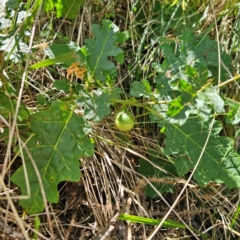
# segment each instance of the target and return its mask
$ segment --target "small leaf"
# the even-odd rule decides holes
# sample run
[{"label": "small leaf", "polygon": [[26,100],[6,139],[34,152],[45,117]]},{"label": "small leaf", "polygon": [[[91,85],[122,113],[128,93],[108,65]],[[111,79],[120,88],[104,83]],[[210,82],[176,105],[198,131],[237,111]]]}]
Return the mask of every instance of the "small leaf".
[{"label": "small leaf", "polygon": [[[173,188],[172,184],[164,183],[164,178],[171,177],[174,175],[176,175],[176,171],[174,166],[172,163],[164,161],[159,158],[159,153],[158,153],[154,151],[150,151],[148,155],[148,158],[153,164],[150,163],[144,159],[139,159],[140,167],[138,168],[138,172],[148,178],[155,178],[156,182],[154,183],[155,182],[151,183],[162,193],[169,192],[173,192]],[[154,198],[158,196],[156,192],[153,190],[151,186],[147,185],[145,188],[145,192],[146,196],[148,196],[152,198]],[[165,173],[159,169],[153,166],[156,165],[165,170],[169,173],[167,174]],[[163,179],[162,183],[156,183],[157,179]]]},{"label": "small leaf", "polygon": [[3,2],[6,2],[6,7],[9,8],[16,10],[19,6],[20,4],[20,0],[10,0],[6,1],[8,0],[3,0]]},{"label": "small leaf", "polygon": [[110,106],[111,94],[105,93],[101,91],[103,90],[97,89],[99,90],[92,92],[95,94],[91,95],[89,94],[84,91],[80,92],[82,93],[82,97],[78,98],[76,101],[77,105],[79,106],[83,106],[84,108],[84,116],[88,119],[90,119],[94,121],[100,121],[106,116],[109,114],[110,114]]},{"label": "small leaf", "polygon": [[150,89],[149,82],[146,80],[145,80],[141,82],[135,81],[134,81],[130,91],[130,94],[135,97],[142,97],[140,96],[148,97],[152,96],[151,87]]},{"label": "small leaf", "polygon": [[55,81],[54,82],[53,87],[60,91],[62,91],[66,93],[69,93],[70,91],[70,87],[71,87],[69,82],[67,80],[63,80],[59,81],[61,80],[57,80]]},{"label": "small leaf", "polygon": [[[80,48],[76,43],[72,42],[68,43],[70,44],[58,44],[54,43],[49,47],[45,49],[45,53],[52,59],[57,59],[59,63],[60,62],[64,62],[64,64],[68,67],[70,67],[73,63],[78,62],[84,62],[85,60],[84,54],[82,53]],[[66,56],[66,57],[63,56],[67,55]]]},{"label": "small leaf", "polygon": [[189,169],[191,168],[191,164],[189,160],[186,155],[180,156],[178,156],[175,160],[174,165],[177,170],[178,175],[181,176],[182,176],[188,173]]},{"label": "small leaf", "polygon": [[65,67],[70,67],[73,63],[78,62],[85,62],[85,57],[82,51],[84,49],[80,49],[79,46],[72,42],[68,43],[70,44],[58,44],[54,43],[50,46],[47,48],[45,48],[45,51],[46,55],[51,59],[47,59],[35,64],[31,65],[28,69],[37,69],[52,65],[58,63],[64,63]]},{"label": "small leaf", "polygon": [[[16,100],[13,100],[5,95],[5,94],[0,92],[0,109],[1,115],[5,117],[7,120],[9,117],[10,116],[14,116],[14,114],[16,107]],[[23,105],[20,105],[20,107],[18,111],[18,121],[21,122],[28,119],[29,115],[28,111],[26,109]]]},{"label": "small leaf", "polygon": [[90,68],[92,77],[94,79],[97,81],[104,82],[106,81],[106,74],[108,71],[112,71],[117,68],[115,66],[107,57],[114,56],[118,56],[122,51],[116,44],[118,37],[117,33],[118,29],[111,21],[107,20],[102,20],[103,26],[95,25],[92,26],[92,31],[94,34],[94,39],[85,39],[85,43],[88,50],[87,61],[88,67]]},{"label": "small leaf", "polygon": [[37,94],[37,101],[39,105],[45,105],[49,104],[49,103],[44,95],[39,94],[38,96]]},{"label": "small leaf", "polygon": [[226,105],[229,106],[229,110],[227,114],[226,121],[225,119],[226,123],[236,125],[234,124],[238,124],[240,121],[240,103],[229,99],[226,99]]},{"label": "small leaf", "polygon": [[72,64],[72,63],[76,61],[77,57],[77,55],[71,51],[72,52],[69,52],[59,55],[55,58],[51,59],[47,59],[35,64],[34,64],[29,67],[30,71],[32,69],[37,69],[45,67],[56,64],[57,63],[65,63],[67,66]]},{"label": "small leaf", "polygon": [[8,53],[10,56],[10,60],[14,62],[14,63],[21,62],[26,54],[28,53],[28,45],[16,36],[14,31],[13,31],[7,35],[5,35],[1,34],[0,45],[0,51],[4,51]]},{"label": "small leaf", "polygon": [[130,37],[130,35],[129,31],[123,31],[125,32],[121,32],[117,34],[117,38],[118,36],[117,41],[120,45],[121,44],[125,43]]},{"label": "small leaf", "polygon": [[199,97],[200,94],[204,94],[205,96],[205,104],[206,104],[213,107],[214,112],[218,113],[222,113],[224,110],[224,102],[220,96],[216,87],[210,87],[212,88],[207,88],[201,93],[197,96]]},{"label": "small leaf", "polygon": [[116,56],[114,56],[114,58],[118,63],[123,64],[124,62],[124,53],[122,53],[124,52],[120,53]]}]

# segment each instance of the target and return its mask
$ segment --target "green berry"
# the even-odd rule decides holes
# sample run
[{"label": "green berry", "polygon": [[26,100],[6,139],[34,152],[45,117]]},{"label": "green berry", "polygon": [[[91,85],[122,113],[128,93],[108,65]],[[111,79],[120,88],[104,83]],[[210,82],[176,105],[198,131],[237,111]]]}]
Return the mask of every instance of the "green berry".
[{"label": "green berry", "polygon": [[134,119],[133,115],[127,112],[121,111],[123,112],[119,112],[116,117],[115,122],[116,125],[119,130],[123,131],[127,131],[131,130],[134,126]]}]

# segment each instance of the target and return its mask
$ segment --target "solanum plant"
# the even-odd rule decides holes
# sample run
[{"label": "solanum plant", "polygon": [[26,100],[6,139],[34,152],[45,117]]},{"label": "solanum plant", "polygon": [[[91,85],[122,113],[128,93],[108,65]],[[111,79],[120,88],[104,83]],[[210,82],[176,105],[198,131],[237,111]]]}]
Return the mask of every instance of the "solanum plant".
[{"label": "solanum plant", "polygon": [[[63,181],[79,181],[81,177],[79,158],[91,156],[94,152],[94,140],[91,134],[95,123],[102,121],[110,116],[116,119],[115,123],[118,129],[124,132],[134,130],[135,116],[123,109],[132,106],[146,110],[148,121],[153,124],[157,124],[160,133],[165,135],[164,146],[164,154],[172,159],[167,164],[159,161],[155,163],[168,169],[171,174],[183,176],[194,168],[198,158],[202,155],[201,160],[193,176],[196,182],[202,187],[212,181],[225,184],[230,188],[240,188],[240,155],[235,151],[233,138],[220,135],[223,125],[217,117],[225,117],[228,124],[238,124],[240,120],[239,111],[240,103],[227,98],[220,92],[221,87],[218,82],[218,55],[219,51],[217,43],[206,36],[202,38],[189,31],[183,32],[177,43],[173,43],[167,37],[156,40],[164,60],[160,63],[151,63],[154,79],[144,79],[132,82],[129,90],[124,92],[115,85],[118,75],[116,62],[121,65],[124,61],[124,53],[120,46],[127,38],[128,34],[121,32],[115,24],[108,20],[103,20],[101,25],[96,24],[92,26],[93,39],[85,39],[85,45],[81,47],[72,42],[59,44],[54,42],[44,50],[49,59],[32,64],[27,71],[31,71],[56,64],[64,69],[70,69],[72,73],[82,77],[81,81],[75,82],[68,79],[59,80],[55,79],[53,86],[54,91],[64,92],[67,96],[47,102],[46,109],[30,113],[23,104],[18,115],[27,127],[28,134],[22,136],[26,146],[19,146],[14,149],[24,160],[24,164],[11,177],[12,182],[21,188],[23,196],[29,195],[29,199],[20,199],[19,203],[30,215],[44,210],[43,190],[46,196],[46,200],[54,203],[58,202],[59,196],[57,188],[58,184]],[[17,103],[9,97],[10,93],[1,88],[0,109],[6,116],[13,115],[13,107]],[[147,176],[168,177],[140,159],[141,165],[138,171]],[[226,69],[230,68],[231,61],[228,55],[221,51],[221,59],[225,66],[221,73],[222,81],[230,81]],[[174,190],[168,186],[164,188],[159,185],[159,190],[163,192]],[[152,192],[147,189],[147,195],[153,196]],[[208,137],[210,125],[212,131]],[[75,112],[80,109],[81,115]],[[178,44],[177,52],[174,44]],[[80,67],[76,70],[73,66]],[[233,81],[240,79],[236,77]],[[43,99],[43,95],[38,98]]]}]

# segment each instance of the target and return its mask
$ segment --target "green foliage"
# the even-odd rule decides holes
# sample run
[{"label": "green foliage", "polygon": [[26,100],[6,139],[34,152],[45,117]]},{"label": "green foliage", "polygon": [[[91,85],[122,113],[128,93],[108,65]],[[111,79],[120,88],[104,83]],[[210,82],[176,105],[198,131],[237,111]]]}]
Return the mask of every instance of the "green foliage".
[{"label": "green foliage", "polygon": [[75,19],[79,13],[80,7],[82,7],[84,4],[84,0],[62,0],[45,0],[44,3],[44,10],[48,12],[53,10],[56,9],[56,15],[58,18],[62,17],[66,17],[70,19]]},{"label": "green foliage", "polygon": [[113,56],[117,56],[122,53],[122,50],[118,47],[116,45],[118,38],[117,31],[118,33],[119,28],[110,21],[108,20],[103,20],[102,22],[103,26],[95,25],[92,26],[92,31],[94,34],[94,39],[88,39],[84,41],[88,50],[86,59],[88,67],[91,71],[91,78],[96,79],[94,80],[103,83],[108,79],[112,80],[111,79],[116,77],[116,68],[113,62],[109,61],[107,57]]},{"label": "green foliage", "polygon": [[[163,60],[162,64],[154,63],[153,67],[157,74],[155,81],[155,85],[151,85],[152,91],[141,82],[134,82],[130,91],[131,95],[137,97],[143,96],[151,100],[156,103],[151,105],[150,118],[152,122],[158,122],[158,125],[163,128],[161,132],[166,135],[164,151],[165,155],[176,156],[174,163],[178,175],[183,176],[193,169],[200,155],[207,138],[209,130],[209,123],[215,114],[226,114],[226,122],[230,124],[238,124],[239,103],[236,101],[226,100],[216,86],[218,78],[218,53],[217,42],[212,40],[207,36],[196,36],[190,31],[184,31],[178,42],[173,41],[166,38],[161,38],[161,45],[158,47],[162,50]],[[240,176],[239,167],[240,165],[239,156],[234,150],[234,140],[230,138],[219,135],[223,125],[219,122],[216,122],[200,163],[194,175],[194,178],[200,186],[205,186],[208,182],[214,181],[220,183],[224,183],[230,188],[239,188]],[[140,160],[141,164],[139,172],[148,177],[166,177],[165,173],[158,170],[144,160]],[[231,61],[229,56],[221,51],[221,59],[226,67],[221,69],[221,78],[223,81],[228,79],[229,75],[226,69],[231,69]],[[145,191],[146,195],[156,198],[156,193],[147,185]],[[171,188],[166,190],[167,185],[159,185],[155,184],[160,192],[172,191]],[[150,158],[153,163],[159,165],[158,159]],[[229,106],[229,113],[225,113],[225,105]],[[176,51],[176,43],[178,46],[178,51]],[[165,165],[162,169],[166,169]]]},{"label": "green foliage", "polygon": [[[119,220],[130,221],[128,222],[143,224],[149,225],[156,226],[160,224],[162,220],[161,219],[157,219],[142,217],[137,216],[128,214],[120,214],[118,217]],[[181,223],[179,222],[168,219],[163,222],[162,226],[166,228],[176,228],[185,229],[187,228],[187,226]],[[191,226],[188,226],[188,229],[189,228],[193,230],[195,232],[199,234],[205,239],[207,239],[208,238],[196,229]]]},{"label": "green foliage", "polygon": [[[7,13],[5,17],[0,18],[0,28],[1,32],[0,37],[0,51],[6,51],[5,58],[6,60],[10,60],[15,63],[22,62],[29,51],[27,42],[28,38],[31,34],[30,25],[33,21],[36,16],[39,9],[42,1],[38,0],[34,1],[33,7],[29,13],[28,4],[24,3],[20,3],[20,1],[11,0],[6,3]],[[21,26],[21,28],[18,27]]]},{"label": "green foliage", "polygon": [[[26,145],[36,165],[36,170],[29,156],[25,149],[23,149],[24,159],[26,166],[28,179],[24,179],[25,172],[23,167],[21,167],[12,175],[11,180],[21,188],[22,194],[24,196],[28,195],[26,181],[29,181],[30,189],[30,195],[28,199],[19,201],[19,204],[30,214],[41,212],[44,207],[43,197],[40,187],[39,180],[42,184],[48,201],[55,203],[57,203],[59,198],[57,187],[58,183],[64,181],[80,181],[80,175],[79,162],[78,158],[92,155],[94,151],[93,144],[93,140],[86,137],[86,136],[91,130],[91,128],[84,119],[74,113],[74,109],[68,104],[56,100],[49,109],[33,114],[29,119],[30,125],[33,135],[27,141]],[[38,171],[40,175],[40,180],[37,176],[36,171]]]},{"label": "green foliage", "polygon": [[239,170],[240,166],[240,156],[234,153],[234,141],[227,137],[219,136],[219,134],[222,129],[221,123],[216,121],[213,127],[213,129],[206,147],[204,150],[205,143],[209,132],[209,125],[197,121],[197,119],[191,119],[182,126],[172,125],[174,124],[167,124],[164,133],[166,134],[165,147],[164,151],[166,155],[177,155],[174,164],[179,175],[182,176],[188,173],[192,169],[193,169],[202,151],[203,151],[203,155],[196,171],[194,174],[194,178],[201,187],[212,181],[219,183],[225,183],[230,188],[240,188],[240,174]]},{"label": "green foliage", "polygon": [[[2,117],[7,120],[9,120],[13,117],[16,110],[16,106],[17,104],[16,100],[11,99],[10,97],[5,95],[4,93],[0,92],[0,109],[1,117]],[[20,125],[19,128],[20,133],[21,131],[25,132],[26,131],[26,127],[24,124],[28,118],[29,117],[29,113],[24,106],[24,105],[21,104],[18,110],[17,121]],[[3,139],[4,140],[6,144],[8,144],[9,132],[9,128],[4,128],[4,130],[0,135],[1,139]],[[16,139],[12,142],[16,142],[17,141]]]},{"label": "green foliage", "polygon": [[20,0],[9,0],[6,2],[6,6],[7,8],[16,9],[18,8],[20,4]]},{"label": "green foliage", "polygon": [[[146,218],[128,214],[122,214],[118,216],[118,219],[128,221],[135,223],[145,224],[147,225],[151,225],[158,226],[161,221],[160,219]],[[168,220],[164,221],[164,222],[162,226],[164,227],[171,228],[173,228],[171,227],[184,229],[187,227],[183,224],[172,220]]]},{"label": "green foliage", "polygon": [[15,35],[15,33],[14,31],[4,36],[2,36],[2,38],[0,42],[0,51],[6,51],[9,55],[9,59],[15,63],[22,61],[22,60],[24,56],[27,52],[28,51],[28,47],[26,43],[25,43]]},{"label": "green foliage", "polygon": [[[38,216],[37,215],[34,219],[34,227],[37,232],[39,232],[40,226],[41,226],[41,222]],[[38,237],[38,235],[35,231],[33,239],[37,239]]]},{"label": "green foliage", "polygon": [[63,80],[61,81],[55,81],[53,85],[53,87],[60,91],[63,91],[65,93],[69,93],[70,91],[70,87],[71,87],[68,81],[67,80]]},{"label": "green foliage", "polygon": [[77,86],[74,90],[76,94],[81,97],[76,99],[76,105],[84,107],[84,115],[86,119],[91,120],[98,122],[102,120],[105,116],[109,115],[111,110],[111,100],[114,99],[114,100],[119,99],[119,96],[121,92],[121,90],[117,88],[110,92],[105,90],[105,91],[99,88],[100,89],[95,90],[90,94],[82,87],[81,86]]},{"label": "green foliage", "polygon": [[226,104],[229,108],[229,109],[226,119],[226,123],[236,125],[234,124],[238,124],[240,121],[240,103],[236,101],[228,99],[226,99]]},{"label": "green foliage", "polygon": [[[52,64],[57,63],[64,63],[65,68],[66,67],[70,67],[74,62],[84,62],[84,56],[82,52],[80,51],[80,47],[75,43],[71,42],[68,44],[61,44],[53,43],[52,45],[45,49],[45,53],[46,53],[48,57],[54,61]],[[43,67],[42,65],[38,67]],[[41,62],[44,63],[45,61]]]},{"label": "green foliage", "polygon": [[79,62],[87,67],[88,72],[88,76],[85,80],[90,84],[100,84],[100,85],[104,83],[110,85],[114,82],[117,74],[116,67],[113,62],[108,59],[110,57],[114,57],[122,63],[124,57],[121,49],[117,45],[118,42],[124,42],[126,37],[124,38],[121,33],[117,33],[119,29],[111,21],[107,20],[103,20],[103,26],[101,27],[98,25],[93,25],[92,30],[94,34],[94,39],[85,39],[86,46],[79,48],[75,43],[71,42],[68,44],[59,44],[53,43],[50,47],[45,50],[46,54],[51,58],[35,64],[30,67],[32,69],[36,69],[47,66],[57,63],[64,63],[64,67],[70,67],[70,65],[76,62]]},{"label": "green foliage", "polygon": [[238,204],[237,209],[232,220],[231,225],[231,227],[232,229],[237,222],[237,219],[239,219],[240,211],[240,204]]},{"label": "green foliage", "polygon": [[99,90],[95,91],[94,90],[92,94],[88,94],[86,91],[82,90],[81,93],[82,96],[76,100],[76,105],[84,107],[84,114],[85,118],[90,120],[90,119],[97,122],[100,121],[106,116],[110,113],[110,105],[111,95],[102,91],[100,88]]},{"label": "green foliage", "polygon": [[[218,78],[217,70],[218,58],[217,43],[211,40],[207,37],[202,38],[194,36],[192,32],[186,31],[180,39],[179,43],[179,51],[175,53],[175,46],[166,39],[161,39],[164,43],[159,47],[162,49],[164,60],[162,64],[154,64],[153,67],[159,73],[155,80],[156,82],[156,88],[162,99],[169,101],[167,109],[162,115],[172,123],[183,125],[190,116],[197,114],[204,121],[208,121],[213,113],[223,113],[224,109],[224,102],[217,88],[211,84],[211,82],[216,83]],[[225,66],[230,67],[230,57],[223,53],[221,55],[224,62]],[[222,78],[226,81],[226,72],[223,71]]]},{"label": "green foliage", "polygon": [[[140,166],[138,169],[138,172],[143,175],[149,178],[154,178],[155,182],[152,183],[155,188],[162,193],[170,192],[174,192],[173,186],[170,184],[166,183],[168,178],[172,178],[177,176],[177,173],[174,165],[170,162],[162,161],[159,156],[159,153],[157,152],[150,151],[148,155],[149,162],[144,159],[138,159]],[[151,186],[147,185],[145,188],[145,195],[153,198],[158,196],[157,194]],[[162,179],[161,183],[157,183],[158,179]],[[166,181],[163,180],[166,179]]]},{"label": "green foliage", "polygon": [[[26,39],[20,34],[16,34],[18,30],[19,25],[23,23],[27,17],[27,13],[26,6],[25,4],[22,4],[20,8],[16,12],[16,7],[20,3],[14,2],[12,1],[10,5],[8,11],[7,16],[0,18],[0,28],[1,32],[0,37],[0,51],[4,51],[8,54],[5,54],[5,58],[10,60],[16,63],[22,61],[24,57],[28,51],[28,46],[26,42]],[[30,35],[30,31],[26,28],[25,28],[21,31],[25,31],[25,38]]]},{"label": "green foliage", "polygon": [[[100,121],[110,113],[111,98],[118,99],[121,91],[117,88],[112,91],[107,88],[99,88],[95,90],[88,91],[89,86],[84,83],[80,84],[63,80],[54,82],[53,87],[57,90],[70,93],[77,101],[69,103],[62,101],[53,102],[50,108],[31,115],[28,119],[30,130],[33,134],[27,141],[26,146],[31,156],[23,148],[23,154],[27,172],[27,179],[22,178],[26,174],[22,165],[12,176],[11,180],[21,188],[23,197],[30,194],[28,199],[20,200],[19,204],[30,214],[41,212],[44,207],[44,203],[39,181],[43,184],[43,191],[45,192],[47,201],[55,203],[58,201],[58,195],[57,186],[60,181],[80,181],[80,168],[78,158],[93,155],[93,141],[85,136],[92,130],[85,120]],[[111,82],[114,77],[113,73],[117,71],[113,63],[108,60],[108,56],[116,56],[123,51],[116,46],[118,38],[116,27],[109,21],[103,21],[102,28],[96,25],[92,28],[96,35],[96,39],[86,41],[86,46],[80,49],[75,43],[63,44],[53,44],[46,50],[46,54],[51,58],[33,65],[29,69],[36,69],[63,62],[63,66],[69,67],[76,62],[80,62],[87,67],[89,73],[85,80],[88,82],[90,77],[93,87],[98,85],[98,81],[104,83]],[[74,110],[77,106],[84,107],[84,119],[74,113]],[[26,181],[29,181],[30,189],[30,193],[28,193]],[[35,169],[30,158],[34,159],[36,165]],[[39,171],[40,178],[39,180],[35,171]],[[42,103],[46,103],[42,98],[38,98]]]},{"label": "green foliage", "polygon": [[49,66],[55,64],[63,64],[64,67],[70,67],[73,63],[78,62],[85,62],[85,57],[80,48],[76,43],[71,42],[67,44],[60,44],[54,43],[50,46],[45,49],[45,52],[49,59],[44,60],[40,62],[34,64],[29,67],[29,69],[37,69]]},{"label": "green foliage", "polygon": [[[168,3],[166,4],[162,4],[159,0],[159,2],[155,4],[155,6],[153,10],[155,14],[154,13],[154,18],[156,22],[161,22],[162,27],[157,25],[159,24],[154,24],[154,33],[159,36],[161,35],[163,36],[170,30],[174,30],[174,31],[176,35],[181,35],[183,31],[187,29],[191,29],[199,24],[199,21],[201,17],[201,15],[197,13],[197,7],[195,3],[191,3],[191,7],[190,8],[186,2],[187,1],[181,0],[183,1],[164,1]],[[157,14],[159,11],[160,8],[162,10],[161,14]]]},{"label": "green foliage", "polygon": [[[4,94],[5,93],[0,92],[0,97],[1,101],[0,108],[1,115],[5,118],[8,119],[9,116],[13,116],[16,108],[16,100],[13,100],[9,97]],[[23,122],[27,120],[29,116],[28,113],[28,112],[23,105],[21,105],[18,111],[18,120],[19,122]]]},{"label": "green foliage", "polygon": [[131,95],[135,97],[139,97],[143,96],[147,98],[151,96],[152,94],[151,88],[149,82],[145,79],[144,78],[141,82],[135,81],[133,82],[130,92]]},{"label": "green foliage", "polygon": [[[150,178],[161,179],[155,186],[162,193],[175,191],[170,184],[163,183],[164,180],[178,175],[183,177],[194,168],[203,150],[203,156],[194,174],[194,178],[201,187],[212,181],[225,184],[230,188],[240,188],[240,157],[234,149],[234,139],[222,135],[222,130],[224,123],[213,119],[219,117],[224,119],[227,124],[232,125],[239,123],[239,102],[235,99],[229,99],[222,93],[219,85],[219,79],[223,82],[229,79],[229,74],[232,70],[230,55],[225,53],[206,33],[197,35],[191,28],[199,22],[200,14],[192,14],[195,10],[185,8],[179,4],[166,5],[157,3],[153,9],[155,14],[161,8],[161,14],[154,15],[155,22],[164,24],[151,25],[151,32],[155,37],[148,37],[149,25],[139,30],[141,40],[133,57],[138,65],[133,73],[134,81],[127,82],[128,89],[121,90],[116,87],[117,69],[113,61],[123,64],[126,53],[118,45],[126,42],[130,37],[130,31],[120,32],[118,27],[108,20],[103,20],[101,26],[96,24],[92,26],[93,39],[85,39],[85,46],[79,47],[76,43],[70,42],[52,43],[44,52],[50,58],[29,66],[29,71],[48,67],[55,64],[68,71],[74,63],[78,63],[87,70],[80,77],[68,80],[62,75],[61,80],[55,78],[51,91],[57,95],[47,99],[41,93],[37,97],[38,104],[45,107],[45,109],[38,108],[38,112],[32,113],[22,104],[18,114],[18,128],[22,127],[19,123],[27,127],[27,133],[20,137],[26,142],[26,149],[19,146],[14,149],[18,153],[22,151],[24,164],[12,175],[11,180],[21,188],[22,196],[30,195],[28,199],[22,199],[18,202],[28,213],[33,214],[44,210],[43,190],[47,201],[55,203],[59,200],[57,185],[63,181],[80,181],[80,164],[78,158],[91,156],[94,152],[94,140],[88,137],[92,131],[88,122],[91,121],[91,125],[108,117],[113,112],[131,106],[146,110],[143,115],[149,118],[151,124],[157,124],[165,138],[163,155],[172,161],[166,162],[161,159],[157,149],[147,152],[150,163],[143,159],[139,159],[140,165],[138,172]],[[49,0],[43,2],[38,0],[33,3],[31,14],[26,14],[30,6],[22,4],[20,8],[8,10],[20,12],[21,7],[25,12],[14,22],[9,13],[5,20],[1,24],[2,35],[0,41],[0,50],[7,52],[6,61],[17,63],[23,61],[28,51],[28,29],[41,6],[47,12],[56,9],[57,17],[75,18],[84,1],[57,1]],[[17,95],[10,78],[2,84],[0,95],[0,105],[1,115],[7,119],[14,115],[16,106],[16,101],[10,98]],[[141,65],[140,59],[143,50],[147,51],[149,47],[162,57],[159,61],[153,62],[151,57],[146,57],[145,70]],[[145,191],[146,195],[152,197],[158,196],[150,186],[146,186]],[[209,124],[215,120],[209,140],[204,148],[209,131]],[[174,31],[178,38],[165,37],[169,30]],[[219,77],[219,52],[221,56],[221,71]],[[23,27],[19,34],[16,34],[20,23]],[[179,16],[189,16],[182,18],[178,22]],[[76,70],[72,68],[72,73],[76,75]],[[142,73],[149,70],[149,75]],[[30,186],[30,194],[28,190],[28,181]],[[134,219],[140,223],[142,219]],[[164,6],[166,11],[162,15]],[[59,91],[62,98],[58,98]],[[58,99],[52,103],[51,99]],[[80,116],[74,112],[80,112]],[[130,94],[131,100],[127,99]]]}]

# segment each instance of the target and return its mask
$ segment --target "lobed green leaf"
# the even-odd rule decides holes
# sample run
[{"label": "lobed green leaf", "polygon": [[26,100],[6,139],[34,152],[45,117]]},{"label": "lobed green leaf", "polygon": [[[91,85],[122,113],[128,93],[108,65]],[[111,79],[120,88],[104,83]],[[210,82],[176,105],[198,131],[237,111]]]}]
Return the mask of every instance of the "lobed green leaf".
[{"label": "lobed green leaf", "polygon": [[[80,166],[78,158],[92,155],[94,151],[93,141],[85,136],[91,131],[91,127],[87,124],[83,118],[75,114],[68,104],[56,100],[49,109],[34,114],[29,118],[30,126],[35,135],[27,141],[27,147],[36,165],[41,177],[41,181],[46,195],[47,201],[55,203],[57,202],[59,197],[57,187],[58,183],[62,181],[80,181]],[[30,159],[25,149],[23,149],[24,159],[26,165],[30,187],[31,192],[29,198],[25,200],[20,200],[19,203],[29,214],[33,214],[43,211],[44,204],[39,182],[34,168]],[[22,194],[24,197],[28,194],[25,180],[24,179],[24,170],[22,166],[11,176],[12,183],[13,182],[21,188]]]},{"label": "lobed green leaf", "polygon": [[93,91],[92,95],[84,91],[81,91],[82,96],[76,100],[76,105],[84,107],[84,115],[86,119],[90,119],[94,121],[100,121],[106,116],[111,113],[110,112],[110,106],[111,94],[103,92],[101,89],[96,90],[98,91]]},{"label": "lobed green leaf", "polygon": [[123,52],[120,48],[116,46],[118,39],[118,28],[111,21],[107,20],[103,20],[102,23],[103,24],[101,27],[98,25],[92,25],[92,31],[94,35],[94,39],[85,39],[85,43],[88,50],[87,60],[87,64],[91,72],[92,78],[97,81],[104,82],[107,80],[106,75],[110,74],[111,77],[111,72],[115,72],[116,68],[112,61],[109,60],[108,57],[113,56],[118,56]]},{"label": "lobed green leaf", "polygon": [[[194,178],[201,187],[212,181],[219,183],[225,183],[230,188],[240,187],[240,171],[239,173],[240,166],[239,155],[234,152],[234,144],[233,140],[227,137],[219,136],[219,132],[221,131],[221,124],[217,121],[214,126],[213,131],[210,136],[208,143],[205,149],[201,160],[194,175]],[[174,164],[179,175],[183,175],[192,169],[193,169],[204,147],[209,131],[209,127],[207,123],[204,124],[199,122],[195,119],[190,119],[181,127],[171,124],[167,124],[165,130],[166,137],[165,144],[165,154],[168,155],[178,154]]]}]

